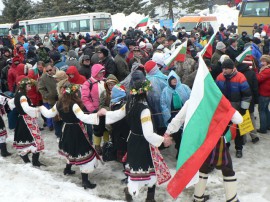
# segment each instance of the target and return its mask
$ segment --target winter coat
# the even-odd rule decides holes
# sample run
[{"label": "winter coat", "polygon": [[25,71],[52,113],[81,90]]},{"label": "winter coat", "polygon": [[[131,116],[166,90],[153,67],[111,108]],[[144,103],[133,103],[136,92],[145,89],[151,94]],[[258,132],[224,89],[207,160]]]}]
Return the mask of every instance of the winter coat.
[{"label": "winter coat", "polygon": [[237,66],[237,70],[243,74],[246,78],[250,88],[252,97],[252,101],[251,99],[249,110],[251,114],[252,113],[254,112],[254,105],[257,104],[258,104],[259,93],[258,90],[258,81],[256,75],[256,73],[250,69],[248,64],[245,64],[243,63]]},{"label": "winter coat", "polygon": [[25,74],[25,65],[23,64],[19,64],[16,69],[17,73],[16,80],[16,84],[18,87],[18,84],[22,79],[27,77]]},{"label": "winter coat", "polygon": [[8,87],[10,92],[15,92],[16,79],[17,75],[17,68],[18,64],[17,66],[13,63],[9,69],[8,72],[8,78],[7,83],[8,81]]},{"label": "winter coat", "polygon": [[175,70],[177,74],[180,78],[180,80],[185,80],[196,68],[196,62],[190,55],[186,55],[186,58],[184,62],[177,62],[176,65],[176,70]]},{"label": "winter coat", "polygon": [[46,73],[43,73],[43,74],[40,79],[38,83],[38,91],[41,93],[42,97],[44,103],[48,103],[53,106],[58,98],[56,88],[56,82],[54,78]]},{"label": "winter coat", "polygon": [[126,77],[130,72],[129,73],[129,68],[127,63],[124,57],[124,56],[117,54],[115,58],[115,62],[117,67],[117,75],[116,75],[118,80],[121,81],[125,79]]},{"label": "winter coat", "polygon": [[216,49],[213,55],[212,54],[211,63],[214,65],[216,65],[218,62],[220,58],[224,53],[219,50]]},{"label": "winter coat", "polygon": [[48,51],[44,48],[39,48],[37,51],[37,52],[39,59],[40,60],[44,62],[45,63],[51,62],[50,61],[50,59]]},{"label": "winter coat", "polygon": [[8,91],[8,82],[7,84],[8,78],[8,72],[10,67],[11,66],[7,65],[2,69],[1,74],[1,88],[2,92],[4,92]]},{"label": "winter coat", "polygon": [[[97,76],[100,71],[105,68],[101,65],[94,65],[91,70],[91,78],[84,82],[81,89],[82,101],[87,110],[92,113],[92,112],[97,111],[99,107],[100,97],[101,93],[105,90],[104,85],[104,81],[102,80],[98,80]],[[104,74],[105,76],[105,71]],[[91,90],[90,88],[91,86]]]},{"label": "winter coat", "polygon": [[259,64],[259,67],[261,67],[261,63],[260,59],[262,55],[262,53],[259,48],[256,44],[252,43],[252,56],[255,57]]},{"label": "winter coat", "polygon": [[245,77],[242,73],[238,72],[235,69],[235,71],[231,76],[226,78],[222,73],[217,77],[216,82],[217,85],[223,94],[231,103],[233,107],[237,110],[244,109],[248,109],[252,98],[251,91],[248,83]]},{"label": "winter coat", "polygon": [[[182,106],[183,106],[185,102],[189,99],[191,91],[189,87],[186,85],[181,83],[179,76],[173,71],[172,70],[168,76],[168,80],[167,85],[163,90],[161,94],[160,102],[162,111],[163,119],[167,127],[168,123],[169,119],[170,121],[171,115],[172,107],[171,107],[173,95],[175,93],[177,93],[182,102]],[[175,89],[174,89],[170,86],[169,81],[171,77],[173,77],[177,79],[177,84]]]},{"label": "winter coat", "polygon": [[193,85],[197,72],[197,70],[196,70],[193,72],[184,79],[182,83],[186,85],[191,89],[192,89]]},{"label": "winter coat", "polygon": [[235,50],[232,46],[228,46],[225,53],[231,58],[229,59],[232,59],[235,63],[236,58],[239,54],[238,50]]},{"label": "winter coat", "polygon": [[263,69],[256,75],[259,83],[259,95],[267,97],[270,97],[270,67],[266,67],[268,68]]},{"label": "winter coat", "polygon": [[[37,88],[39,88],[36,85],[34,86],[32,86],[31,91],[30,89],[27,93],[28,98],[29,97],[31,101],[34,106],[38,106],[41,105],[42,99],[42,97],[40,93]],[[35,69],[33,69],[29,70],[28,75],[27,77],[31,79],[33,79],[38,82],[38,81],[42,74],[42,72],[40,73],[36,67]]]},{"label": "winter coat", "polygon": [[86,79],[89,79],[91,76],[91,66],[89,65],[90,66],[81,65],[79,69],[78,70],[80,74],[81,75],[85,76]]},{"label": "winter coat", "polygon": [[100,65],[101,63],[105,68],[105,77],[106,77],[110,74],[117,75],[117,68],[115,63],[111,56],[109,56],[104,59],[105,60],[100,61]]},{"label": "winter coat", "polygon": [[60,60],[56,62],[55,61],[54,66],[58,68],[58,70],[66,71],[68,69],[68,65],[64,62]]},{"label": "winter coat", "polygon": [[116,77],[112,74],[110,74],[107,78],[105,84],[104,83],[105,91],[102,92],[100,98],[99,109],[104,108],[108,110],[110,109],[111,93],[111,91],[109,89],[107,84],[113,82],[116,84],[119,83],[119,82]]},{"label": "winter coat", "polygon": [[86,78],[84,76],[80,75],[77,69],[78,68],[74,66],[70,66],[67,70],[66,72],[67,76],[68,74],[72,74],[75,76],[72,78],[69,77],[68,80],[70,83],[79,84],[83,84],[86,80]]},{"label": "winter coat", "polygon": [[222,73],[222,67],[220,61],[215,65],[213,65],[212,69],[211,74],[214,80],[216,80],[217,76],[221,73]]},{"label": "winter coat", "polygon": [[152,90],[148,92],[147,97],[148,102],[152,113],[158,115],[153,116],[153,121],[155,128],[160,127],[165,127],[165,124],[163,120],[161,112],[162,112],[161,106],[160,103],[160,99],[162,91],[166,86],[167,84],[167,76],[162,73],[159,69],[158,66],[156,66],[147,74],[146,78],[151,82]]}]

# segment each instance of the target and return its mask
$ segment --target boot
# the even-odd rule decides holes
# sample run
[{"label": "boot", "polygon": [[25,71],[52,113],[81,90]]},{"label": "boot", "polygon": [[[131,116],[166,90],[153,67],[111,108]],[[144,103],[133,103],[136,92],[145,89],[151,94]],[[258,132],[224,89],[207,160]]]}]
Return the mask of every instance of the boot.
[{"label": "boot", "polygon": [[19,156],[23,159],[24,163],[30,163],[30,160],[27,153],[26,155],[22,156],[21,155]]},{"label": "boot", "polygon": [[37,167],[44,166],[46,166],[40,162],[39,161],[39,157],[40,153],[34,153],[32,157],[32,165]]},{"label": "boot", "polygon": [[235,176],[233,176],[227,177],[223,176],[225,192],[226,200],[228,202],[239,202],[238,198],[237,197],[237,181]]},{"label": "boot", "polygon": [[155,196],[155,190],[156,186],[154,184],[153,187],[149,188],[151,187],[148,187],[147,197],[145,201],[146,202],[156,202],[154,198]]},{"label": "boot", "polygon": [[84,173],[81,173],[82,177],[82,185],[84,188],[85,189],[89,188],[90,189],[94,189],[96,186],[96,184],[92,184],[88,179],[88,174]]},{"label": "boot", "polygon": [[209,196],[208,195],[204,195],[207,181],[208,179],[208,174],[207,174],[200,172],[199,175],[199,182],[195,185],[194,196],[193,195],[194,199],[194,202],[204,202],[208,200],[209,198]]},{"label": "boot", "polygon": [[128,190],[128,187],[126,187],[125,189],[124,187],[125,199],[127,202],[132,202],[133,200],[133,199]]},{"label": "boot", "polygon": [[1,155],[2,157],[6,157],[11,155],[12,154],[7,151],[6,143],[1,143],[0,145],[1,151]]},{"label": "boot", "polygon": [[66,168],[65,168],[63,173],[65,174],[63,175],[71,175],[75,174],[75,171],[71,170],[72,164],[66,164]]}]

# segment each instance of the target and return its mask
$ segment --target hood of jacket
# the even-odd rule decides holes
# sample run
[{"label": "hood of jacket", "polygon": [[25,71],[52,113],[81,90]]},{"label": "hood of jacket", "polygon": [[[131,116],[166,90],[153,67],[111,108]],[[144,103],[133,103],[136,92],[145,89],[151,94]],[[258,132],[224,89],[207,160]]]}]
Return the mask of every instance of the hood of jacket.
[{"label": "hood of jacket", "polygon": [[72,78],[69,77],[69,81],[72,83],[74,83],[78,80],[79,80],[81,75],[80,75],[76,66],[71,66],[67,69],[66,74],[69,75],[67,74],[72,74],[75,76]]},{"label": "hood of jacket", "polygon": [[[98,80],[97,76],[100,71],[102,70],[106,70],[105,69],[101,64],[96,64],[92,66],[91,71],[91,77],[92,77],[97,80]],[[104,71],[103,76],[105,75],[105,71]]]},{"label": "hood of jacket", "polygon": [[17,73],[18,76],[25,75],[25,65],[23,64],[19,64],[16,69]]},{"label": "hood of jacket", "polygon": [[[170,73],[169,73],[167,82],[168,86],[171,90],[175,90],[176,88],[181,87],[182,83],[181,84],[180,78],[176,73],[176,72],[172,70]],[[176,87],[175,89],[171,88],[170,83],[170,79],[171,81],[172,77],[176,78],[177,82]]]}]

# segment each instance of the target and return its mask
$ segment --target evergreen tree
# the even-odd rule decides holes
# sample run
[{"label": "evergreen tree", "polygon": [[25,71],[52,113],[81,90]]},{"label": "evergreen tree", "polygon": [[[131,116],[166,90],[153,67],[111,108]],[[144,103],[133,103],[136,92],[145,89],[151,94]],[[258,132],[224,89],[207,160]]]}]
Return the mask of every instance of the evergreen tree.
[{"label": "evergreen tree", "polygon": [[4,8],[2,14],[2,21],[5,23],[13,23],[18,19],[22,20],[27,19],[32,19],[35,14],[33,7],[33,3],[29,0],[3,0]]},{"label": "evergreen tree", "polygon": [[197,9],[201,10],[209,7],[210,4],[214,5],[213,4],[213,0],[189,0],[189,3],[185,6],[187,7],[189,12],[193,12]]}]

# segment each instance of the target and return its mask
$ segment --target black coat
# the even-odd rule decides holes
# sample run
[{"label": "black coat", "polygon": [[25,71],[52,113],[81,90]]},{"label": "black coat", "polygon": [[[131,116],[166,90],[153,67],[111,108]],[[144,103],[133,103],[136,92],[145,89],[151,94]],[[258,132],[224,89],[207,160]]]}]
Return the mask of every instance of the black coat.
[{"label": "black coat", "polygon": [[102,61],[100,62],[105,68],[106,72],[105,77],[106,77],[110,74],[117,75],[117,68],[115,63],[113,59],[111,59],[113,58],[109,56],[107,57]]},{"label": "black coat", "polygon": [[236,58],[239,54],[238,50],[236,49],[237,50],[234,49],[230,46],[229,45],[226,51],[226,53],[235,63]]},{"label": "black coat", "polygon": [[91,76],[91,66],[88,66],[82,65],[78,70],[80,74],[81,75],[85,76],[86,79],[89,79]]},{"label": "black coat", "polygon": [[250,69],[248,64],[247,64],[242,63],[237,66],[237,70],[242,73],[243,73],[247,80],[248,84],[249,84],[252,96],[252,99],[250,103],[250,108],[249,106],[250,113],[253,113],[254,111],[254,105],[257,104],[258,104],[259,93],[258,92],[258,79],[257,81],[256,73],[254,71]]}]

